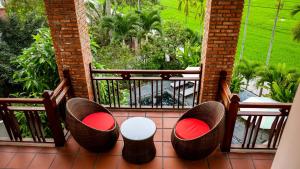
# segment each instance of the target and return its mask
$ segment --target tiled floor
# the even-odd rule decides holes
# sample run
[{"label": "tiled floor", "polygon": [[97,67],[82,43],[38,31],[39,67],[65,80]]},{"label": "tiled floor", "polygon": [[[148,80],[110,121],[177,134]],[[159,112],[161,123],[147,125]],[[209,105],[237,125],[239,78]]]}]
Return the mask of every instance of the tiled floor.
[{"label": "tiled floor", "polygon": [[163,114],[159,112],[147,113],[140,113],[135,112],[131,113],[116,113],[114,114],[119,124],[120,124],[129,117],[136,116],[146,116],[152,119],[156,124],[158,128],[154,138],[157,151],[156,157],[150,162],[146,164],[140,165],[131,164],[125,161],[121,155],[123,143],[121,135],[116,145],[111,151],[106,153],[96,154],[88,152],[77,144],[71,136],[65,146],[61,148],[44,148],[26,147],[0,146],[0,168],[17,168],[40,169],[92,169],[163,169],[243,169],[269,169],[275,154],[249,153],[222,153],[217,150],[206,159],[194,161],[188,161],[177,158],[170,142],[170,132],[176,120],[180,115],[180,113],[165,113]]}]

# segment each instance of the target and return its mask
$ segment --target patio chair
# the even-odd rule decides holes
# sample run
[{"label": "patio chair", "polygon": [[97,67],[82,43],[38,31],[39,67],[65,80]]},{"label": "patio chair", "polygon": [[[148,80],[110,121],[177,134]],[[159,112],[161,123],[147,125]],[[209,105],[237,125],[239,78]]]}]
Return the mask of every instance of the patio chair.
[{"label": "patio chair", "polygon": [[90,151],[95,152],[102,152],[107,151],[112,148],[115,144],[118,138],[119,134],[119,127],[116,121],[113,117],[109,110],[98,104],[89,100],[81,98],[72,98],[66,103],[67,115],[66,120],[68,128],[74,138],[81,146]]},{"label": "patio chair", "polygon": [[171,137],[171,141],[174,149],[179,157],[186,159],[194,160],[203,158],[207,156],[211,153],[217,148],[223,137],[224,131],[224,119],[225,111],[224,107],[221,103],[213,101],[209,101],[201,104],[189,110],[181,116],[175,125],[172,132]]}]

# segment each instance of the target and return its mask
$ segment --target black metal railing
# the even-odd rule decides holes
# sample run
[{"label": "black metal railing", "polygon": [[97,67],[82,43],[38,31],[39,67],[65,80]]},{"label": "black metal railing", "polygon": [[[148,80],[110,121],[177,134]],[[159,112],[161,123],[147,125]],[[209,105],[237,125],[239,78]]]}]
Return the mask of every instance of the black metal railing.
[{"label": "black metal railing", "polygon": [[119,109],[128,108],[141,109],[145,108],[170,109],[183,109],[193,107],[199,103],[199,99],[201,76],[201,68],[198,70],[104,70],[94,69],[90,66],[91,77],[95,101],[110,108],[121,108]]}]

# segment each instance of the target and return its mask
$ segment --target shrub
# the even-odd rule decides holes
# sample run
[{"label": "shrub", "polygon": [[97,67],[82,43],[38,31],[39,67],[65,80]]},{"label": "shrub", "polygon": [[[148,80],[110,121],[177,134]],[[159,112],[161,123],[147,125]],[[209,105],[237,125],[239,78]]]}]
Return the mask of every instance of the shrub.
[{"label": "shrub", "polygon": [[58,83],[59,79],[54,55],[54,51],[51,38],[49,29],[45,28],[40,28],[38,34],[33,36],[34,40],[35,40],[30,47],[23,50],[22,55],[18,56],[13,62],[17,66],[17,71],[14,72],[13,77],[15,83],[22,84],[24,92],[26,96],[35,95],[40,95],[44,90],[49,89],[54,89]]}]

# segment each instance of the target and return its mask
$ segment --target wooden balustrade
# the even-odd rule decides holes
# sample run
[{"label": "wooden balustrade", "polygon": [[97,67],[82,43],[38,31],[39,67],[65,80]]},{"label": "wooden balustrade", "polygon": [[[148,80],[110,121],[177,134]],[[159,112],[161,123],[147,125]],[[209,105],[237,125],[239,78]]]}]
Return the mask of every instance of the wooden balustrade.
[{"label": "wooden balustrade", "polygon": [[[201,68],[198,70],[101,70],[93,69],[90,64],[90,69],[95,101],[101,104],[105,105],[105,107],[120,109],[151,109],[155,108],[160,109],[184,109],[193,107],[199,103],[199,99],[201,76]],[[189,75],[185,77],[182,75]],[[197,76],[190,76],[195,75]]]},{"label": "wooden balustrade", "polygon": [[[226,82],[226,72],[221,72],[221,77],[219,83],[219,87],[220,101],[224,104],[226,111],[226,121],[224,138],[221,147],[222,151],[228,152],[232,149],[257,149],[272,150],[276,149],[278,145],[288,117],[292,103],[262,103],[244,102],[240,102],[239,95],[231,93],[231,92],[227,83]],[[261,129],[263,118],[267,118],[273,117],[271,128],[266,130],[268,134],[268,138],[266,143],[257,144],[258,134]],[[241,138],[242,144],[232,144],[232,140],[234,135],[235,126],[238,120],[244,121],[244,130],[243,137]],[[257,110],[261,109],[261,111],[252,111],[251,108]],[[278,110],[280,111],[273,111]]]},{"label": "wooden balustrade", "polygon": [[[53,143],[57,146],[63,146],[65,141],[65,134],[64,130],[62,126],[62,122],[65,118],[65,107],[66,97],[73,97],[72,93],[70,79],[68,70],[64,70],[64,79],[60,83],[57,88],[53,91],[46,91],[42,94],[43,98],[0,98],[0,118],[3,122],[9,138],[0,138],[2,142],[43,143]],[[51,131],[52,138],[48,138],[45,136],[45,132],[42,120],[46,120],[49,127]],[[30,133],[30,139],[29,136],[24,137],[22,136],[21,121],[27,123],[22,125],[27,127]],[[16,118],[16,114],[25,118],[25,119]],[[46,119],[41,119],[41,116],[46,116]]]}]

